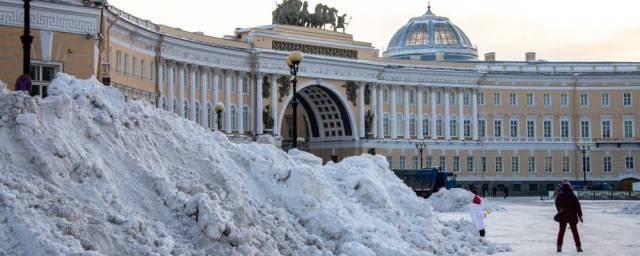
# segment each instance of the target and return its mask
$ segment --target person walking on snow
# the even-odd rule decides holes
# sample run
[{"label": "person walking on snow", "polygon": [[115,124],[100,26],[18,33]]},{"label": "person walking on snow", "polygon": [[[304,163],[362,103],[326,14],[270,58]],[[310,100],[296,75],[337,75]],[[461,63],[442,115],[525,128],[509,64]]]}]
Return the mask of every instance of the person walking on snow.
[{"label": "person walking on snow", "polygon": [[504,198],[505,200],[508,196],[509,191],[507,186],[505,186],[503,188]]},{"label": "person walking on snow", "polygon": [[478,230],[481,237],[485,237],[485,230],[484,219],[485,215],[483,209],[481,205],[481,200],[482,200],[478,195],[477,189],[475,187],[471,187],[470,190],[474,195],[472,202],[469,208],[470,210],[470,214],[472,221],[475,225]]},{"label": "person walking on snow", "polygon": [[573,190],[570,184],[562,184],[561,191],[555,200],[555,206],[560,215],[559,226],[559,231],[557,239],[557,252],[561,252],[562,248],[564,235],[567,225],[569,225],[573,236],[577,251],[582,252],[580,239],[577,227],[578,221],[583,222],[581,207],[580,203]]}]

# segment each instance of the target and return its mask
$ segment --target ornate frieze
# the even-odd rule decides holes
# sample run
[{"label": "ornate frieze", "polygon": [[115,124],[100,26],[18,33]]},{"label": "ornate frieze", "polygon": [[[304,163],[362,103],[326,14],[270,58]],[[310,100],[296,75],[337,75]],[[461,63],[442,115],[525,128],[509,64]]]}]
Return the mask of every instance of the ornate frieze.
[{"label": "ornate frieze", "polygon": [[[38,29],[63,32],[81,34],[94,34],[98,33],[98,14],[78,13],[67,10],[61,10],[46,8],[35,5],[33,5],[31,11],[31,28]],[[0,25],[4,25],[22,27],[24,14],[22,4],[16,4],[0,2]]]},{"label": "ornate frieze", "polygon": [[310,45],[279,41],[274,40],[272,43],[272,49],[280,51],[301,51],[305,53],[325,56],[329,56],[347,58],[357,59],[357,51],[355,50],[344,49],[328,47]]}]

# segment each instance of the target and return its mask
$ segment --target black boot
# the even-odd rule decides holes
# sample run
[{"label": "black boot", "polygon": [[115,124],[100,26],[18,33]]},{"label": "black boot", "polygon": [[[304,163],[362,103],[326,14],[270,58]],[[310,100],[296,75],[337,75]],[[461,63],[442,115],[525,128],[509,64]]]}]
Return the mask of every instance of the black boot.
[{"label": "black boot", "polygon": [[485,229],[481,229],[483,230],[479,230],[480,235],[481,237],[485,237]]},{"label": "black boot", "polygon": [[557,252],[562,252],[562,248],[561,250],[562,246],[560,245],[558,245],[557,248]]},{"label": "black boot", "polygon": [[583,249],[582,251],[581,246],[578,246],[577,248],[577,252],[583,252]]}]

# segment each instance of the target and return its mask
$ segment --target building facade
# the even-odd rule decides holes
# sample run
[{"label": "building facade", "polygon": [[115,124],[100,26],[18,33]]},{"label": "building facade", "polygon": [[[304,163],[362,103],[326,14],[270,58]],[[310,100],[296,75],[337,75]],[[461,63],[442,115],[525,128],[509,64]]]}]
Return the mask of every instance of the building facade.
[{"label": "building facade", "polygon": [[[640,113],[640,62],[555,62],[537,61],[531,52],[523,62],[496,61],[491,53],[483,61],[477,60],[477,51],[463,31],[446,18],[437,16],[429,9],[424,15],[412,19],[393,36],[383,56],[370,43],[355,41],[352,35],[319,29],[282,25],[270,25],[235,30],[233,35],[219,38],[158,24],[134,16],[115,7],[83,1],[33,1],[31,17],[34,37],[31,75],[37,85],[35,93],[46,97],[46,88],[56,72],[70,73],[80,78],[96,77],[120,89],[126,100],[142,100],[200,124],[210,130],[218,130],[218,117],[212,107],[223,102],[225,110],[220,118],[220,129],[236,141],[253,141],[256,135],[271,133],[284,148],[291,140],[293,120],[289,103],[293,94],[288,83],[289,69],[284,61],[289,51],[300,50],[307,53],[300,67],[297,91],[299,102],[298,135],[306,139],[303,148],[327,160],[374,151],[386,156],[392,169],[411,169],[423,166],[440,166],[457,173],[459,182],[507,187],[514,193],[537,194],[552,188],[560,179],[582,180],[584,169],[590,182],[615,184],[616,189],[628,189],[631,182],[640,180]],[[0,79],[8,83],[10,89],[22,69],[14,63],[21,63],[22,0],[0,0],[0,48]],[[422,162],[416,146],[417,142],[426,144]]]}]

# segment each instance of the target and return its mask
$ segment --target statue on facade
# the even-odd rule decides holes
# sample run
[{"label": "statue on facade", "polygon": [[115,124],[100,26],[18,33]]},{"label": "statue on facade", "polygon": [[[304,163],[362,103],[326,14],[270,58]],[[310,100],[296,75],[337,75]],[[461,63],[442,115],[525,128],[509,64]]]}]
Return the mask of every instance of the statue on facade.
[{"label": "statue on facade", "polygon": [[271,107],[270,105],[266,105],[264,110],[263,111],[263,118],[264,128],[267,129],[273,129],[273,119],[270,114],[271,112]]},{"label": "statue on facade", "polygon": [[367,112],[365,115],[365,135],[368,139],[370,137],[369,134],[370,134],[374,117],[374,115],[371,110],[367,110]]},{"label": "statue on facade", "polygon": [[280,85],[278,90],[279,94],[279,102],[282,102],[282,99],[283,97],[288,95],[290,90],[290,80],[289,76],[283,76],[285,75],[281,76],[277,79],[277,83]]},{"label": "statue on facade", "polygon": [[344,15],[338,16],[336,29],[334,29],[334,31],[337,31],[337,29],[342,28],[343,31],[341,32],[345,33],[346,27],[348,24],[348,22],[345,22],[345,21],[347,14],[342,14]]},{"label": "statue on facade", "polygon": [[370,83],[366,83],[365,87],[364,96],[365,105],[370,105],[371,103],[371,85]]},{"label": "statue on facade", "polygon": [[344,85],[341,87],[344,87],[346,90],[347,97],[353,104],[355,106],[357,105],[356,102],[358,96],[357,94],[357,90],[359,86],[353,81],[346,81]]},{"label": "statue on facade", "polygon": [[332,30],[336,32],[338,28],[342,28],[344,34],[347,23],[345,22],[346,14],[342,15],[338,15],[338,11],[337,9],[320,3],[315,6],[315,13],[309,13],[308,9],[309,5],[307,1],[302,2],[301,0],[283,0],[282,3],[277,4],[276,8],[272,13],[272,24],[290,25],[317,28],[325,28],[325,26],[330,25]]},{"label": "statue on facade", "polygon": [[302,11],[301,9],[300,15],[300,19],[298,25],[298,26],[302,26],[309,27],[310,21],[310,14],[308,10],[308,2],[306,1],[304,1]]},{"label": "statue on facade", "polygon": [[271,84],[270,80],[268,76],[264,76],[263,79],[263,85],[262,96],[264,99],[269,98],[269,97],[271,94]]}]

